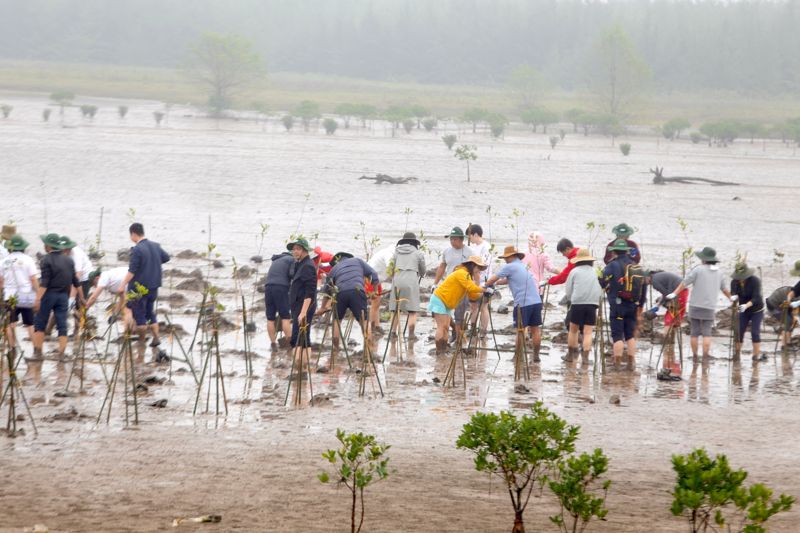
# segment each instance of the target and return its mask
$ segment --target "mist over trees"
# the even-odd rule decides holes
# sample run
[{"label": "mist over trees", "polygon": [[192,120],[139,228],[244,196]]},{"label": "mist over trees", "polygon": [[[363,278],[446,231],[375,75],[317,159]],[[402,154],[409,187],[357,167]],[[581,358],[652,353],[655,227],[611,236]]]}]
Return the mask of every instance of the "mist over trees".
[{"label": "mist over trees", "polygon": [[[587,2],[576,0],[335,0],[238,0],[232,3],[215,0],[0,0],[5,25],[0,35],[0,56],[9,59],[31,59],[176,67],[186,61],[186,51],[206,32],[240,35],[253,43],[254,51],[263,56],[270,71],[310,72],[386,80],[454,83],[505,84],[518,65],[529,65],[551,86],[568,90],[586,86],[586,60],[604,31],[618,24],[652,72],[652,85],[656,90],[731,89],[746,93],[791,93],[800,91],[800,2],[623,1]],[[520,100],[536,93],[523,89]]]}]

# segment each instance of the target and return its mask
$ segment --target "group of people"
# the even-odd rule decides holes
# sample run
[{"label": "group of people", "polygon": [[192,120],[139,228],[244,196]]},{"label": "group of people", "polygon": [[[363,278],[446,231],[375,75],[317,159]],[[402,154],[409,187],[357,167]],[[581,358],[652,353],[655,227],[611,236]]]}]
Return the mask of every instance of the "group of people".
[{"label": "group of people", "polygon": [[[16,353],[18,344],[15,327],[20,321],[28,329],[33,345],[32,355],[26,358],[30,362],[43,361],[43,346],[49,323],[54,323],[57,333],[57,359],[62,362],[67,360],[69,310],[74,310],[77,324],[102,293],[108,291],[116,296],[109,322],[121,319],[125,329],[136,335],[138,358],[143,360],[148,329],[153,334],[150,346],[154,348],[154,360],[165,360],[165,351],[158,349],[160,338],[155,306],[162,277],[162,265],[171,258],[158,244],[145,238],[143,224],[135,223],[129,227],[129,235],[134,245],[131,249],[129,266],[101,271],[94,268],[88,255],[67,236],[51,233],[39,236],[46,252],[38,262],[25,252],[31,244],[19,233],[14,225],[4,225],[0,234],[3,252],[0,256],[0,289],[3,295],[3,318],[6,323],[5,334],[11,351]],[[74,337],[78,339],[77,327]]]},{"label": "group of people", "polygon": [[[567,309],[568,349],[564,359],[588,364],[599,308],[607,300],[614,368],[634,368],[637,335],[643,318],[652,318],[664,308],[666,335],[679,328],[688,311],[691,349],[695,361],[701,355],[709,358],[719,292],[725,294],[735,311],[737,357],[747,329],[751,331],[754,361],[762,360],[760,331],[765,310],[781,321],[783,341],[788,345],[800,303],[800,284],[780,288],[765,300],[756,271],[743,262],[738,263],[728,285],[714,250],[708,246],[695,254],[701,263],[684,276],[662,271],[647,271],[642,265],[642,250],[631,238],[635,229],[623,223],[613,227],[614,238],[606,245],[602,271],[589,249],[576,247],[567,237],[558,241],[555,250],[567,260],[563,269],[556,268],[545,249],[545,239],[537,232],[529,234],[527,253],[507,245],[495,262],[493,246],[484,239],[482,226],[470,223],[465,231],[456,225],[445,237],[449,242],[433,275],[433,284],[427,309],[434,318],[436,354],[441,354],[471,326],[481,338],[487,334],[490,299],[499,286],[509,286],[513,303],[512,319],[533,350],[533,362],[540,362],[543,306],[550,286],[565,285]],[[45,334],[52,320],[58,332],[58,359],[66,358],[68,311],[73,307],[79,316],[94,305],[104,290],[116,296],[111,319],[123,318],[126,330],[136,334],[139,359],[143,358],[148,331],[156,361],[164,360],[155,306],[162,277],[162,265],[171,259],[159,244],[146,239],[141,223],[133,223],[128,230],[132,243],[129,265],[102,271],[94,268],[88,255],[67,236],[52,234],[40,235],[46,254],[37,262],[25,252],[30,245],[12,224],[1,228],[0,281],[8,325],[6,332],[12,351],[17,346],[15,327],[20,320],[29,331],[34,347],[31,361],[41,360]],[[407,231],[395,245],[378,251],[365,261],[348,252],[331,253],[310,246],[305,238],[292,239],[283,252],[273,256],[264,287],[268,337],[274,350],[279,344],[310,347],[310,326],[315,317],[331,313],[333,347],[340,345],[341,321],[350,313],[366,335],[380,330],[381,301],[388,296],[389,309],[407,315],[407,335],[416,339],[417,316],[421,309],[421,283],[427,272],[425,255],[415,234]],[[664,369],[677,376],[681,371],[673,357],[666,355]],[[645,310],[649,290],[660,295],[655,305]],[[789,273],[800,277],[800,260]],[[390,334],[403,334],[394,322]]]}]

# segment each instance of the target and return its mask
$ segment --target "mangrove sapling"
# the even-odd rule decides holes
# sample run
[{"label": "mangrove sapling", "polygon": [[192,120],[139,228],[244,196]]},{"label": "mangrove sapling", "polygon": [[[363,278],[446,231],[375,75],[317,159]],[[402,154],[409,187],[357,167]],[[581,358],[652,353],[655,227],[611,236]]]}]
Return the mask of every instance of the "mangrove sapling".
[{"label": "mangrove sapling", "polygon": [[449,150],[453,150],[452,149],[454,145],[457,141],[457,136],[453,134],[450,134],[442,136],[442,140]]},{"label": "mangrove sapling", "polygon": [[576,533],[584,531],[593,517],[604,520],[609,510],[604,506],[608,490],[611,484],[610,480],[600,480],[601,476],[607,472],[609,459],[603,453],[602,449],[597,448],[592,454],[586,453],[571,457],[562,462],[558,466],[558,472],[548,482],[548,486],[558,499],[560,504],[560,514],[549,517],[551,521],[558,526],[563,533]]},{"label": "mangrove sapling", "polygon": [[620,152],[621,152],[623,156],[628,156],[630,152],[631,148],[631,144],[629,143],[621,143],[619,146]]},{"label": "mangrove sapling", "polygon": [[[364,501],[364,489],[374,482],[386,479],[390,473],[388,468],[389,458],[385,455],[391,446],[377,442],[376,436],[360,433],[349,433],[337,428],[336,437],[341,445],[338,449],[330,449],[321,455],[334,467],[333,473],[323,472],[318,475],[318,479],[325,484],[335,479],[338,485],[345,485],[351,492],[351,533],[360,532],[364,521],[365,510]],[[356,527],[356,510],[360,501],[360,518]]]},{"label": "mangrove sapling", "polygon": [[[689,530],[693,533],[703,533],[710,530],[744,533],[764,533],[768,530],[764,525],[773,515],[791,509],[796,498],[782,494],[776,499],[772,497],[773,491],[759,483],[748,487],[743,484],[749,473],[743,470],[732,470],[725,455],[718,455],[712,460],[705,450],[700,448],[685,456],[679,455],[672,455],[672,466],[677,475],[671,508],[672,515],[685,517],[689,524]],[[736,509],[731,512],[724,513],[731,505]]]},{"label": "mangrove sapling", "polygon": [[153,112],[154,119],[156,123],[157,126],[160,126],[163,119],[165,115],[165,113],[161,111],[157,111]]},{"label": "mangrove sapling", "polygon": [[124,120],[129,110],[128,106],[124,105],[120,105],[117,109],[119,118]]},{"label": "mangrove sapling", "polygon": [[403,119],[402,126],[403,128],[406,133],[409,134],[411,133],[415,126],[415,121],[409,118],[404,120]]},{"label": "mangrove sapling", "polygon": [[430,118],[426,118],[422,121],[422,125],[426,131],[430,132],[431,131],[438,125],[438,121],[436,118],[428,117]]},{"label": "mangrove sapling", "polygon": [[550,136],[549,138],[549,142],[552,150],[553,149],[554,149],[560,141],[561,139],[557,136]]},{"label": "mangrove sapling", "polygon": [[526,213],[518,208],[513,208],[510,217],[511,221],[508,226],[515,232],[515,245],[519,250],[520,224],[520,218]]},{"label": "mangrove sapling", "polygon": [[52,110],[48,108],[45,108],[42,112],[42,118],[44,122],[48,122],[51,114]]},{"label": "mangrove sapling", "polygon": [[689,238],[689,232],[690,232],[688,224],[683,218],[679,217],[676,220],[678,224],[686,246],[682,251],[682,276],[685,277],[687,270],[691,270],[693,259],[693,248],[690,243]]},{"label": "mangrove sapling", "polygon": [[412,208],[408,207],[404,208],[405,222],[404,232],[408,232],[408,227],[409,219],[410,215],[414,212]]},{"label": "mangrove sapling", "polygon": [[[594,244],[601,233],[605,231],[606,228],[606,224],[597,224],[593,221],[589,221],[586,223],[587,237],[587,248],[591,250]],[[605,253],[605,250],[602,252]]]},{"label": "mangrove sapling", "polygon": [[329,118],[323,119],[323,126],[327,135],[333,135],[338,127],[338,123],[335,119]]},{"label": "mangrove sapling", "polygon": [[464,427],[457,441],[457,447],[472,450],[475,454],[474,464],[477,470],[499,476],[505,481],[515,515],[512,533],[524,533],[523,514],[529,502],[533,489],[538,487],[541,492],[549,476],[553,475],[566,456],[574,452],[579,426],[568,426],[565,421],[550,411],[539,401],[532,406],[531,413],[517,418],[511,411],[502,411],[498,414],[492,413],[475,413]]},{"label": "mangrove sapling", "polygon": [[287,114],[287,115],[282,116],[281,121],[286,131],[289,132],[291,131],[294,125],[294,117],[291,115]]},{"label": "mangrove sapling", "polygon": [[470,182],[470,161],[476,160],[478,156],[476,155],[477,147],[474,145],[468,145],[464,144],[466,145],[462,145],[456,149],[454,156],[458,159],[466,162],[467,174],[467,181]]},{"label": "mangrove sapling", "polygon": [[2,114],[4,119],[7,119],[10,115],[11,111],[13,110],[13,106],[6,104],[2,104],[4,105],[0,105],[0,111]]},{"label": "mangrove sapling", "polygon": [[354,236],[354,241],[361,241],[364,250],[365,258],[368,261],[372,256],[375,250],[380,244],[381,239],[376,235],[372,235],[369,239],[366,234],[366,223],[363,221],[358,221],[361,229],[361,233]]},{"label": "mangrove sapling", "polygon": [[781,285],[782,287],[785,283],[785,253],[777,249],[773,249],[773,267],[778,269],[780,273]]}]

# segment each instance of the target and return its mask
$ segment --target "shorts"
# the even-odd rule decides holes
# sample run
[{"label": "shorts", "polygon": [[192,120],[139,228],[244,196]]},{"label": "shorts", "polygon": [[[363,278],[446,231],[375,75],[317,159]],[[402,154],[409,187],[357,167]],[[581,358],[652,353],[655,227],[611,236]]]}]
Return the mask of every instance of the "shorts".
[{"label": "shorts", "polygon": [[158,297],[158,288],[149,289],[148,294],[127,303],[127,307],[131,310],[134,320],[137,326],[145,326],[151,324],[158,324],[155,309],[155,303]]},{"label": "shorts", "polygon": [[289,320],[291,316],[289,301],[289,287],[281,285],[267,285],[265,289],[265,297],[266,317],[268,321],[275,321],[278,316],[283,320]]},{"label": "shorts", "polygon": [[637,305],[633,303],[622,303],[611,306],[610,325],[612,340],[615,342],[626,341],[634,338],[635,332],[637,325]]},{"label": "shorts", "polygon": [[350,310],[357,321],[366,320],[367,316],[367,299],[365,293],[358,288],[339,292],[336,297],[336,310],[338,319],[343,319],[348,309]]},{"label": "shorts", "polygon": [[54,314],[56,322],[59,337],[63,337],[67,335],[67,318],[69,303],[69,292],[54,292],[47,290],[42,297],[39,310],[34,319],[34,328],[36,332],[42,332],[46,329],[51,311]]},{"label": "shorts", "polygon": [[[515,327],[540,327],[542,324],[542,304],[538,303],[522,307],[515,306],[513,310],[513,321]],[[521,319],[522,325],[518,324],[518,319]]]},{"label": "shorts", "polygon": [[19,308],[15,307],[12,309],[10,309],[10,323],[13,324],[17,322],[21,318],[24,326],[33,326],[34,322],[34,312],[32,308]]},{"label": "shorts", "polygon": [[446,315],[453,316],[453,310],[446,307],[444,303],[439,297],[434,294],[432,294],[428,303],[427,308],[430,313],[435,314]]},{"label": "shorts", "polygon": [[311,347],[311,324],[317,307],[312,303],[307,312],[305,334],[301,336],[301,330],[299,322],[299,317],[302,306],[292,309],[292,327],[290,345],[295,348],[300,342],[306,347]]},{"label": "shorts", "polygon": [[761,342],[761,326],[764,314],[763,309],[762,310],[751,314],[746,312],[739,314],[739,327],[738,334],[740,343],[743,342],[748,324],[750,325],[752,343],[757,343]]},{"label": "shorts", "polygon": [[585,326],[595,326],[596,324],[598,305],[592,304],[576,304],[571,306],[570,311],[570,323],[576,325],[581,329]]},{"label": "shorts", "polygon": [[678,294],[676,300],[678,307],[677,311],[674,315],[669,306],[667,308],[667,312],[664,319],[664,325],[668,327],[676,321],[680,324],[683,320],[686,314],[689,295],[689,289],[685,289],[680,293]]},{"label": "shorts", "polygon": [[712,335],[712,331],[714,320],[712,319],[698,319],[690,317],[690,337],[697,337],[701,336],[705,337],[709,337]]}]

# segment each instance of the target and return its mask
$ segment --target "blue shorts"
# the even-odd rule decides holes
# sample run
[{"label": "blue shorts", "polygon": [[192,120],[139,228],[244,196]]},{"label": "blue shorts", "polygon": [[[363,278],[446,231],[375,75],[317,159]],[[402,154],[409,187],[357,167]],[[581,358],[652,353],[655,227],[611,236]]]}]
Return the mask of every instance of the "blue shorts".
[{"label": "blue shorts", "polygon": [[637,322],[637,305],[634,303],[623,303],[611,306],[610,321],[610,327],[613,342],[626,341],[634,338]]},{"label": "blue shorts", "polygon": [[265,297],[266,317],[268,321],[275,321],[277,316],[284,320],[289,320],[291,317],[289,301],[289,287],[280,285],[267,285],[265,289]]},{"label": "blue shorts", "polygon": [[69,293],[65,292],[55,292],[47,290],[42,297],[39,310],[34,319],[34,330],[37,332],[42,332],[46,330],[51,311],[55,316],[59,338],[67,336],[67,318],[69,303]]},{"label": "blue shorts", "polygon": [[366,320],[368,316],[367,311],[367,297],[363,290],[357,289],[352,289],[339,292],[336,297],[336,310],[338,319],[343,319],[348,309],[351,311],[356,321]]},{"label": "blue shorts", "polygon": [[[542,325],[542,304],[538,303],[522,307],[515,306],[513,312],[514,327],[538,327]],[[522,323],[521,326],[517,323],[520,318]]]},{"label": "blue shorts", "polygon": [[149,289],[148,293],[140,298],[128,302],[127,306],[131,311],[135,322],[137,326],[145,326],[151,324],[158,324],[155,309],[155,303],[158,296],[158,288],[154,289]]},{"label": "blue shorts", "polygon": [[428,303],[427,308],[430,313],[435,314],[441,314],[448,315],[452,316],[453,310],[446,307],[444,303],[439,297],[434,294],[432,294]]}]

